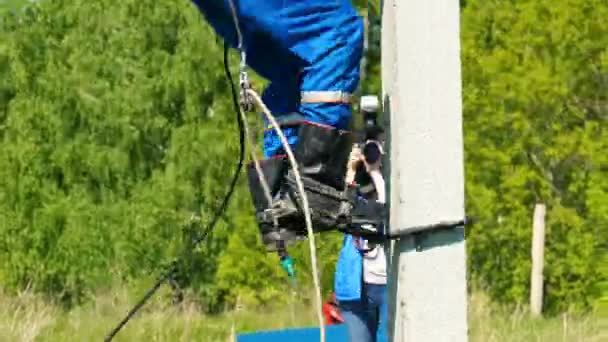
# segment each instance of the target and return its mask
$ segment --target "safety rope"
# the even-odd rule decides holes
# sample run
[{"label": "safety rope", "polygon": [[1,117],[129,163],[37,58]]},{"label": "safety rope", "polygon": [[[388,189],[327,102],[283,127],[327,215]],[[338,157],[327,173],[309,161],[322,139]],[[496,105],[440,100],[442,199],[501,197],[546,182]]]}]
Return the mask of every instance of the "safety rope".
[{"label": "safety rope", "polygon": [[[319,275],[317,269],[316,247],[314,239],[314,234],[312,226],[312,221],[307,197],[299,171],[298,165],[296,161],[291,148],[278,123],[259,95],[254,90],[250,88],[246,71],[246,53],[243,44],[243,38],[234,0],[228,0],[238,39],[238,49],[241,55],[240,72],[241,100],[241,105],[247,110],[252,110],[250,103],[251,100],[255,101],[270,122],[279,137],[293,170],[299,192],[301,196],[304,214],[308,235],[310,250],[312,274],[316,300],[317,313],[320,331],[320,341],[325,342],[325,328],[322,310],[322,301]],[[251,155],[256,165],[256,170],[265,190],[269,189],[268,184],[264,185],[266,179],[254,154]],[[268,198],[269,192],[264,195]]]},{"label": "safety rope", "polygon": [[[253,99],[262,110],[264,114],[275,130],[287,155],[295,176],[297,187],[302,199],[302,203],[308,236],[313,282],[314,284],[317,310],[317,316],[319,321],[320,337],[320,342],[325,342],[325,327],[323,319],[321,292],[321,288],[317,266],[317,262],[316,249],[308,199],[306,195],[296,160],[289,144],[280,126],[268,108],[257,93],[249,87],[246,69],[247,64],[246,60],[247,56],[243,44],[243,38],[235,5],[233,0],[229,0],[230,8],[238,40],[238,49],[241,55],[240,71],[241,99],[241,106],[244,106],[246,110],[251,110],[249,101]],[[266,199],[271,198],[268,184],[264,175],[254,154],[252,152],[252,158],[256,166],[256,171],[264,189]],[[273,219],[275,226],[277,225],[276,219]]]},{"label": "safety rope", "polygon": [[[255,153],[255,140],[250,132],[247,119],[242,110],[238,110],[241,119],[244,135],[248,138],[250,146],[250,156],[254,164],[255,169],[263,189],[266,200],[269,205],[272,204],[272,196],[271,191],[265,176]],[[231,86],[233,86],[231,73],[227,65],[227,51],[226,49],[224,58],[225,62],[226,73],[231,81]],[[294,278],[292,281],[292,300],[294,301],[293,305],[295,305],[296,283]],[[273,216],[273,225],[278,231],[278,219]],[[295,324],[295,313],[292,309],[292,320]],[[233,91],[233,95],[237,92]],[[288,144],[287,148],[289,148]]]},{"label": "safety rope", "polygon": [[322,300],[316,254],[316,248],[309,205],[308,200],[301,177],[296,159],[290,146],[278,123],[259,95],[253,89],[247,89],[247,93],[255,101],[269,121],[277,133],[290,162],[298,190],[301,195],[302,205],[305,219],[309,242],[311,261],[311,265],[316,298],[317,314],[319,322],[320,332],[320,341],[325,342],[325,328],[322,310]]},{"label": "safety rope", "polygon": [[[263,189],[264,195],[269,205],[273,204],[272,203],[272,196],[271,192],[270,187],[261,168],[259,161],[256,156],[255,151],[255,142],[253,137],[250,133],[249,127],[247,119],[244,114],[243,111],[239,111],[243,125],[246,137],[248,138],[250,146],[250,156],[254,164],[255,169]],[[273,216],[273,224],[275,228],[278,228],[278,219]]]}]

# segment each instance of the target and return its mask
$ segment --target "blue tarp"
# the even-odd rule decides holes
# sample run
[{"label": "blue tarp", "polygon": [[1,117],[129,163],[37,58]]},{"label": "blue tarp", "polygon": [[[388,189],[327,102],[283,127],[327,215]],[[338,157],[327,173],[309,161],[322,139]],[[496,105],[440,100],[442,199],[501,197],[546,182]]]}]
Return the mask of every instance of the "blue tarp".
[{"label": "blue tarp", "polygon": [[[320,337],[319,328],[303,328],[301,329],[291,329],[250,333],[244,334],[237,336],[237,342],[302,342],[319,341]],[[326,327],[326,342],[350,342],[348,336],[346,327],[343,325],[334,325]]]},{"label": "blue tarp", "polygon": [[[351,114],[349,105],[340,104],[299,104],[299,91],[312,91],[335,90],[352,92],[358,87],[363,44],[363,22],[349,0],[233,0],[237,10],[249,66],[262,76],[269,80],[270,84],[263,94],[263,100],[275,115],[287,114],[291,112],[299,112],[308,120],[341,128],[347,127]],[[237,36],[228,0],[193,0],[215,31],[232,47],[237,47]],[[265,149],[267,155],[274,155],[278,146],[276,136],[268,131],[265,135]],[[291,143],[296,143],[294,132],[285,130]]]},{"label": "blue tarp", "polygon": [[[237,337],[237,342],[303,342],[318,341],[320,337],[319,328],[303,328],[301,329],[293,329],[270,331],[242,334]],[[345,324],[326,326],[326,341],[331,342],[349,342],[347,330]],[[377,340],[382,341],[388,341],[387,337],[380,333]]]}]

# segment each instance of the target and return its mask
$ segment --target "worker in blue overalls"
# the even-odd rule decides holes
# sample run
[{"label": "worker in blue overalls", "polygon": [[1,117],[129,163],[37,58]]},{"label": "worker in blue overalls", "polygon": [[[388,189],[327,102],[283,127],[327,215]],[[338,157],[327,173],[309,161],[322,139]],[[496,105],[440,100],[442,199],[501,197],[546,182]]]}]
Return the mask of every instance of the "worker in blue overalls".
[{"label": "worker in blue overalls", "polygon": [[[248,66],[270,81],[261,98],[282,125],[281,129],[294,149],[303,177],[316,188],[342,190],[346,187],[346,173],[352,146],[351,138],[347,131],[352,114],[351,95],[358,86],[363,45],[363,21],[349,0],[193,0],[213,28],[230,47],[237,48],[239,43],[237,29],[242,33],[242,50],[246,53]],[[357,239],[352,235],[346,234],[336,273],[336,296],[341,305],[352,341],[374,341],[379,320],[385,323],[386,309],[381,310],[371,302],[384,303],[386,276],[382,266],[385,262],[382,246],[371,247],[364,241],[357,245]],[[281,196],[281,189],[285,189],[284,151],[277,134],[270,126],[264,131],[264,154],[266,159],[260,162],[274,197]],[[263,242],[271,250],[277,241],[287,239],[284,230],[300,229],[303,224],[302,214],[298,213],[293,226],[277,227],[258,219]],[[253,201],[258,213],[271,207],[265,197],[257,193],[262,191],[251,172],[249,178]],[[315,228],[322,226],[331,227],[334,222],[322,216],[312,217]],[[325,202],[313,203],[310,208],[316,213],[329,209]],[[363,209],[356,222],[365,223],[367,214],[372,211]],[[377,218],[372,218],[370,222],[377,227]],[[236,16],[231,11],[233,5]]]},{"label": "worker in blue overalls", "polygon": [[[345,175],[352,142],[348,129],[351,116],[351,95],[358,86],[364,34],[363,21],[349,0],[193,0],[208,22],[230,47],[236,48],[239,42],[236,27],[242,34],[242,51],[246,53],[248,66],[270,81],[261,98],[281,124],[281,129],[294,151],[307,193],[312,188],[311,195],[345,191]],[[250,188],[263,241],[269,250],[280,240],[288,239],[290,232],[302,234],[305,219],[300,211],[282,219],[280,227],[259,215],[273,209],[281,198],[293,196],[293,189],[289,190],[287,176],[289,167],[285,161],[285,151],[273,127],[267,127],[264,133],[264,160],[260,161],[271,192],[273,203],[268,203],[268,197],[262,196],[262,188],[251,166],[249,170]],[[336,217],[339,207],[330,195],[309,200],[312,214],[312,221],[315,231],[330,230],[338,223]],[[353,210],[349,217],[360,214],[357,222],[365,221],[370,210]],[[355,205],[366,206],[367,201]]]}]

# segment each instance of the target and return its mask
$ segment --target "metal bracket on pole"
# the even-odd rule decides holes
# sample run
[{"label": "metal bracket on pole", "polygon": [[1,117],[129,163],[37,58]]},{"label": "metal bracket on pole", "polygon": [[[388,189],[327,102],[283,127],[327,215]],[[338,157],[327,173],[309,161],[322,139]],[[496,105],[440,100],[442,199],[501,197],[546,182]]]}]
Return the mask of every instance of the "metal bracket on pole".
[{"label": "metal bracket on pole", "polygon": [[390,234],[386,234],[387,239],[398,239],[405,236],[420,234],[431,231],[451,229],[462,227],[469,225],[473,223],[473,218],[469,217],[465,217],[465,218],[461,220],[451,221],[443,221],[433,224],[420,226],[408,227],[402,230],[398,233]]},{"label": "metal bracket on pole", "polygon": [[442,221],[437,223],[426,225],[408,227],[404,229],[400,229],[399,233],[387,234],[383,232],[375,233],[366,233],[350,229],[340,229],[340,231],[359,236],[368,240],[368,241],[377,243],[392,240],[397,240],[409,236],[413,236],[415,240],[417,250],[421,252],[421,242],[426,235],[431,232],[435,232],[441,230],[464,229],[465,226],[473,224],[475,220],[471,217],[466,217],[462,220]]}]

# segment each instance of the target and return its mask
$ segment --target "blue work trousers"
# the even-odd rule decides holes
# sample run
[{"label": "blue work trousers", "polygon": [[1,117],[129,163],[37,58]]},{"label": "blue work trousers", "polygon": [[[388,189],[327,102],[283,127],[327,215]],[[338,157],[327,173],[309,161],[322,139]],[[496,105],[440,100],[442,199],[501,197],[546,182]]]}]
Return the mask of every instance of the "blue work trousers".
[{"label": "blue work trousers", "polygon": [[363,286],[361,299],[352,301],[340,301],[340,307],[341,313],[344,319],[344,323],[348,330],[349,337],[351,342],[388,342],[387,320],[388,318],[387,295],[387,285],[380,285],[364,283]]}]

